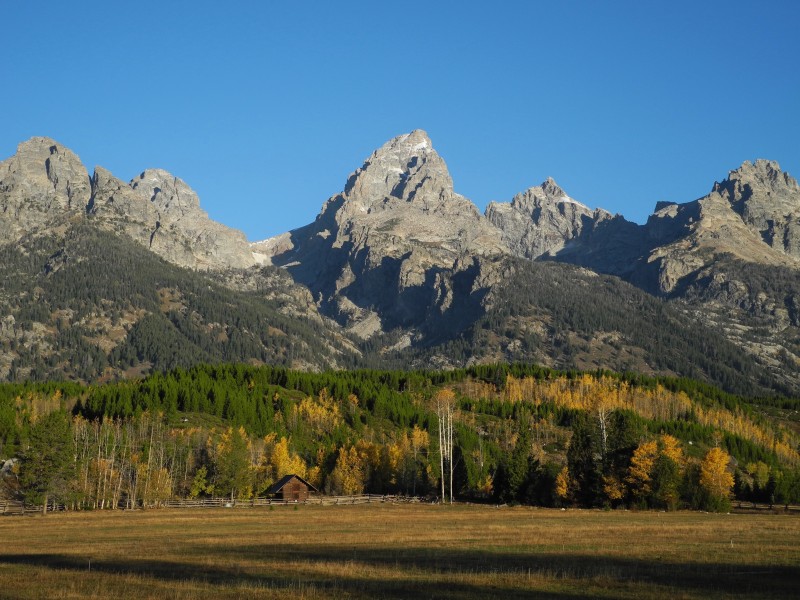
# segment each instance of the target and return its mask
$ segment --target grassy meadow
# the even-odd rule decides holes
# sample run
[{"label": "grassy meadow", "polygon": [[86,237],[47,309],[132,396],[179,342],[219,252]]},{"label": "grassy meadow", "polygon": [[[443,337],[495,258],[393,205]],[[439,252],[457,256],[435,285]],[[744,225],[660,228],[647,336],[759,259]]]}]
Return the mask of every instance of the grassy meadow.
[{"label": "grassy meadow", "polygon": [[271,509],[210,509],[91,512],[0,518],[0,597],[5,598],[324,598],[672,598],[793,598],[800,589],[800,516],[608,511],[381,504],[344,507],[275,507]]}]

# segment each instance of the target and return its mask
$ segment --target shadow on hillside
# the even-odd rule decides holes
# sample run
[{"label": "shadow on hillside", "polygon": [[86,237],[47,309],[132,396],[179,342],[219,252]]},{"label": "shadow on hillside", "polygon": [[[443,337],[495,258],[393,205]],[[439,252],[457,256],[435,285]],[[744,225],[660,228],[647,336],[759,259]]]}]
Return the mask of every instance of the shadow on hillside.
[{"label": "shadow on hillside", "polygon": [[[607,590],[616,584],[635,583],[671,588],[674,592],[702,596],[712,594],[746,595],[750,597],[795,598],[800,577],[800,566],[770,566],[747,564],[724,564],[668,563],[632,558],[615,558],[590,555],[531,555],[431,548],[411,549],[331,546],[310,544],[201,546],[185,547],[187,561],[92,559],[90,571],[113,574],[124,573],[170,581],[196,580],[215,585],[245,584],[275,589],[295,589],[299,586],[386,598],[426,597],[433,598],[465,598],[499,596],[505,598],[533,598],[540,597],[569,599],[579,596],[535,591],[536,579],[545,578],[599,585]],[[64,554],[17,554],[0,555],[0,564],[17,564],[64,570],[88,571],[88,558]],[[520,588],[469,582],[469,576],[509,574],[519,576]],[[258,572],[258,567],[244,571],[236,565],[238,558],[248,565],[264,561],[288,561],[286,570]],[[364,569],[387,568],[398,574],[390,583],[363,575]],[[315,569],[315,563],[326,562],[340,576],[327,578]],[[460,574],[466,576],[462,583],[439,584],[438,578]],[[214,557],[220,557],[219,563],[233,565],[229,567],[213,565]]]}]

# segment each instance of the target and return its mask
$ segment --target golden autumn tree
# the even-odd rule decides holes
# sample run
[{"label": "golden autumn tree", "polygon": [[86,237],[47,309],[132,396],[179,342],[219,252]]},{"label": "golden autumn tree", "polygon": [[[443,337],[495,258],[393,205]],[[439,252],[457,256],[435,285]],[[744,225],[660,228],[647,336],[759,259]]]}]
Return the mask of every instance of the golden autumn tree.
[{"label": "golden autumn tree", "polygon": [[651,506],[673,510],[678,506],[680,498],[680,486],[684,471],[685,463],[683,453],[678,440],[672,436],[664,434],[658,438],[658,454],[652,472],[652,495]]},{"label": "golden autumn tree", "polygon": [[677,439],[669,435],[662,435],[657,439],[643,442],[636,448],[631,459],[631,463],[625,480],[635,501],[653,507],[672,509],[677,507],[680,495],[679,488],[684,466],[683,452]]},{"label": "golden autumn tree", "polygon": [[568,466],[565,465],[558,474],[555,481],[555,491],[556,495],[562,502],[566,502],[570,497],[570,476]]},{"label": "golden autumn tree", "polygon": [[303,478],[307,478],[307,466],[304,460],[290,449],[289,440],[282,436],[278,441],[274,441],[274,434],[272,434],[265,439],[267,446],[266,454],[267,461],[272,471],[272,476],[275,481],[288,474],[294,474]]},{"label": "golden autumn tree", "polygon": [[647,502],[652,491],[652,473],[658,453],[658,448],[656,440],[650,440],[642,443],[635,449],[631,461],[626,481],[629,485],[632,496],[636,499],[643,502]]},{"label": "golden autumn tree", "polygon": [[708,451],[700,466],[700,485],[707,497],[705,506],[711,510],[724,511],[730,508],[730,496],[734,483],[734,479],[728,468],[730,457],[727,452],[718,447],[714,447]]},{"label": "golden autumn tree", "polygon": [[415,424],[410,434],[411,449],[413,457],[413,467],[412,494],[416,496],[417,490],[417,483],[420,470],[426,475],[426,461],[428,453],[430,441],[429,433]]},{"label": "golden autumn tree", "polygon": [[334,492],[346,495],[353,495],[362,493],[364,489],[366,481],[366,470],[361,456],[355,446],[348,449],[343,447],[340,448],[335,467],[331,475],[331,478],[333,482]]}]

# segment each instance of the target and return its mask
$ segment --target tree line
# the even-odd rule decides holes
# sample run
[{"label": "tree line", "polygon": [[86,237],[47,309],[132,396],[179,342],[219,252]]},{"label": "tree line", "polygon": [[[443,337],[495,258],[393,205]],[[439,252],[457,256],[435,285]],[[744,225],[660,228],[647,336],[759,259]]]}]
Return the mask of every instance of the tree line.
[{"label": "tree line", "polygon": [[297,473],[328,494],[394,493],[551,506],[621,506],[663,508],[690,507],[723,510],[731,497],[779,502],[800,502],[798,436],[753,411],[746,401],[685,380],[665,380],[612,374],[556,371],[530,365],[483,365],[455,371],[353,371],[306,373],[283,368],[225,364],[171,370],[139,380],[88,386],[70,383],[0,385],[0,459],[15,459],[4,479],[5,493],[34,502],[56,499],[73,507],[107,508],[154,505],[169,498],[218,495],[242,499],[262,494],[284,474]]}]

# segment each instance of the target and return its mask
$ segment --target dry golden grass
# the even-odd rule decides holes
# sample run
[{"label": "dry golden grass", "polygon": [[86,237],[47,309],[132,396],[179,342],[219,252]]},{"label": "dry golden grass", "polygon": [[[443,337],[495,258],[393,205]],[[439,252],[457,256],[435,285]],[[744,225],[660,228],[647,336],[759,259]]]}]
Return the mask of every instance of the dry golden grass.
[{"label": "dry golden grass", "polygon": [[176,510],[80,513],[0,519],[0,598],[241,598],[404,598],[575,598],[588,596],[614,598],[793,598],[800,589],[800,518],[780,515],[717,515],[698,513],[604,512],[458,506],[373,505],[348,507],[310,507],[263,509]]}]

